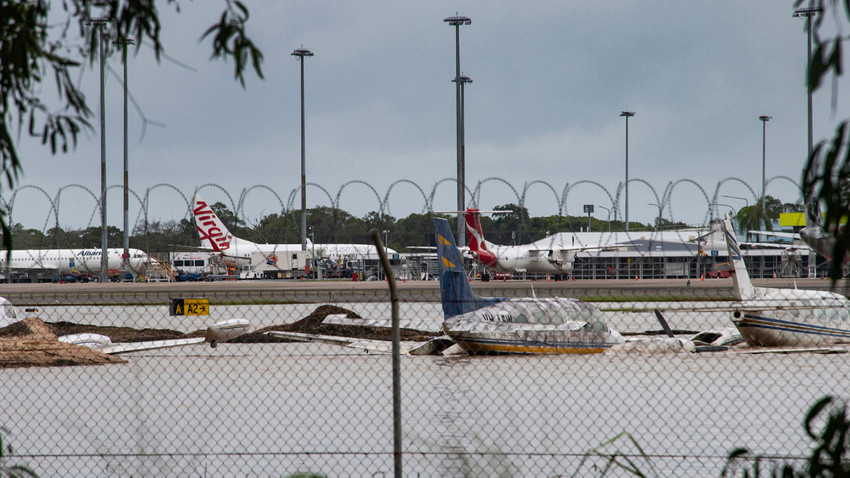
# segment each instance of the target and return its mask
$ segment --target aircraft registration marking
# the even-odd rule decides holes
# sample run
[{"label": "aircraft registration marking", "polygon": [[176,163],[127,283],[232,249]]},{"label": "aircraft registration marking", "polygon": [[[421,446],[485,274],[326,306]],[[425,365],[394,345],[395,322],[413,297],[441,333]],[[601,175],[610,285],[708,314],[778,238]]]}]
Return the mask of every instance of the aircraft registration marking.
[{"label": "aircraft registration marking", "polygon": [[170,315],[174,316],[189,315],[209,315],[209,298],[192,298],[184,299],[172,298],[170,302]]}]

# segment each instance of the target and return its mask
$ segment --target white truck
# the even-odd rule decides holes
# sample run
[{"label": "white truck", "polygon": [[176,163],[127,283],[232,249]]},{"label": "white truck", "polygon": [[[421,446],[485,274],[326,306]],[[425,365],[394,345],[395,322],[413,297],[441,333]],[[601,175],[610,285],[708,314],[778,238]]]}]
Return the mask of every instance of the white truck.
[{"label": "white truck", "polygon": [[256,252],[252,253],[251,258],[251,263],[243,266],[239,274],[239,279],[276,279],[299,278],[309,273],[308,267],[312,259],[311,251],[288,251],[278,253]]}]

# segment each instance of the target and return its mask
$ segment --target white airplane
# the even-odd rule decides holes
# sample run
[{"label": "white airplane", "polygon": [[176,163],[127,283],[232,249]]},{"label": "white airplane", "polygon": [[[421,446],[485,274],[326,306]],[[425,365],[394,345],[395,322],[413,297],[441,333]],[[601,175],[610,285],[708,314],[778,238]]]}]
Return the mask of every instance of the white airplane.
[{"label": "white airplane", "polygon": [[480,210],[471,208],[466,211],[465,216],[469,251],[477,261],[486,267],[496,272],[519,273],[538,273],[553,274],[560,278],[564,278],[572,273],[576,255],[579,251],[606,249],[610,246],[593,246],[575,245],[576,240],[573,236],[573,245],[556,244],[553,236],[531,244],[510,246],[496,245],[485,240],[480,220]]},{"label": "white airplane", "polygon": [[[12,250],[9,258],[6,251],[0,251],[0,273],[5,273],[6,269],[14,271],[44,271],[60,276],[72,273],[99,273],[101,269],[102,249],[88,248],[90,249],[40,249]],[[132,272],[136,274],[140,273],[149,260],[148,256],[144,251],[130,248],[129,253],[129,266]],[[122,269],[123,248],[108,248],[107,253],[107,269]],[[99,276],[95,275],[93,279],[97,280]]]},{"label": "white airplane", "polygon": [[731,319],[747,343],[752,346],[813,346],[850,341],[850,300],[841,294],[825,291],[770,288],[754,287],[750,279],[728,214],[722,222],[730,259],[734,268],[732,276],[738,302],[734,304]]},{"label": "white airplane", "polygon": [[116,354],[165,348],[202,343],[209,343],[212,348],[216,347],[218,343],[225,342],[250,331],[251,326],[247,319],[231,319],[210,325],[205,332],[205,337],[196,337],[190,338],[121,343],[113,343],[109,337],[104,335],[91,333],[72,334],[58,337],[58,341],[83,346],[108,354]]},{"label": "white airplane", "polygon": [[442,304],[444,316],[443,329],[454,342],[469,354],[535,354],[598,353],[625,341],[619,333],[609,328],[602,315],[601,311],[592,304],[569,298],[516,299],[502,298],[480,298],[475,295],[467,278],[460,253],[446,219],[434,218],[435,225]]},{"label": "white airplane", "polygon": [[[250,262],[252,253],[261,252],[270,256],[276,253],[289,253],[302,250],[300,244],[260,244],[233,236],[224,224],[200,195],[196,194],[193,198],[193,214],[200,237],[202,247],[206,250],[217,252],[226,257],[240,260],[243,264]],[[307,250],[315,249],[317,254],[335,260],[372,259],[378,259],[379,255],[375,246],[367,244],[311,244],[308,239]],[[398,253],[394,250],[388,248],[386,252],[390,255]]]},{"label": "white airplane", "polygon": [[[757,231],[750,231],[751,234],[779,237],[790,239],[794,241],[800,240],[807,246],[818,254],[828,259],[832,258],[836,237],[827,230],[824,224],[824,220],[815,199],[812,199],[807,202],[804,215],[805,221],[804,227],[797,233],[778,232],[761,230]],[[802,249],[799,245],[791,244],[790,249]],[[850,261],[850,253],[843,258],[845,262]]]},{"label": "white airplane", "polygon": [[[831,260],[836,240],[835,236],[826,229],[824,225],[824,220],[819,210],[816,199],[812,199],[808,201],[805,210],[805,227],[799,231],[799,238],[817,253]],[[844,261],[850,261],[850,255],[845,255]]]}]

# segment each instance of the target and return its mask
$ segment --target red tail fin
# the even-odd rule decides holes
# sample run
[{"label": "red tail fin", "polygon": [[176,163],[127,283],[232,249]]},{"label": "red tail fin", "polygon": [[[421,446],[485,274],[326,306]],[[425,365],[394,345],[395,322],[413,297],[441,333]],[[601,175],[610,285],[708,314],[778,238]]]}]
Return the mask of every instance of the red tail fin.
[{"label": "red tail fin", "polygon": [[469,208],[465,214],[466,227],[467,233],[467,241],[470,251],[474,253],[487,250],[480,221],[480,213],[478,209]]},{"label": "red tail fin", "polygon": [[207,247],[217,252],[224,252],[230,249],[233,236],[229,232],[225,225],[215,214],[211,208],[197,193],[193,199],[193,213],[200,238],[202,246]]},{"label": "red tail fin", "polygon": [[498,265],[498,259],[495,254],[488,250],[486,245],[480,220],[480,211],[477,209],[469,208],[465,214],[466,227],[467,231],[467,240],[470,251],[477,260],[486,266],[495,267]]}]

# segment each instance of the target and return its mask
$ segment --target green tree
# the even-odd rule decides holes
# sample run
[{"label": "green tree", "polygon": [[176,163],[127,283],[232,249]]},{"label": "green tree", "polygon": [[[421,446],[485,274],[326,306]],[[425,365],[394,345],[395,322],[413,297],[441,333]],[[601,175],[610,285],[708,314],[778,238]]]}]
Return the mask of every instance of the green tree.
[{"label": "green tree", "polygon": [[405,218],[402,218],[397,221],[390,237],[391,247],[397,250],[407,246],[430,246],[434,245],[434,237],[433,214],[412,214]]},{"label": "green tree", "polygon": [[371,244],[371,238],[368,233],[369,230],[373,228],[377,229],[381,234],[381,239],[384,240],[384,236],[383,231],[388,231],[387,238],[389,240],[394,240],[396,237],[390,237],[396,228],[396,220],[392,216],[372,211],[367,214],[363,219],[366,227],[366,235],[362,242]]},{"label": "green tree", "polygon": [[[177,0],[120,1],[116,0],[68,0],[61,2],[49,2],[45,0],[19,1],[1,0],[0,5],[0,176],[0,188],[13,188],[22,169],[22,164],[13,138],[22,131],[41,140],[55,154],[73,149],[82,130],[91,128],[89,121],[93,114],[84,96],[74,83],[72,70],[96,61],[100,40],[86,24],[93,8],[99,12],[98,17],[110,20],[109,32],[117,38],[134,38],[137,53],[143,42],[152,45],[158,61],[163,50],[157,4],[165,4],[180,12]],[[218,20],[201,35],[211,40],[213,58],[234,58],[234,77],[244,86],[244,74],[249,64],[262,79],[262,54],[245,32],[249,13],[240,0],[225,0],[225,9]],[[6,250],[12,249],[12,234],[5,211],[0,210],[0,230]],[[105,41],[103,47],[113,49],[112,42]]]},{"label": "green tree", "polygon": [[275,213],[262,217],[254,227],[264,242],[271,243],[295,243],[295,239],[289,240],[296,236],[295,228],[295,224],[285,215]]},{"label": "green tree", "polygon": [[26,229],[19,223],[11,227],[11,233],[15,238],[15,244],[18,249],[28,249],[51,248],[49,238],[39,230],[35,229]]},{"label": "green tree", "polygon": [[193,221],[182,219],[178,221],[167,221],[163,222],[157,221],[149,222],[146,226],[142,224],[138,225],[130,239],[130,247],[141,249],[149,253],[161,253],[185,250],[185,246],[195,246],[198,242],[197,229]]},{"label": "green tree", "polygon": [[529,216],[527,208],[511,204],[496,206],[493,209],[500,212],[494,213],[495,223],[502,236],[506,232],[510,235],[512,244],[522,244],[523,237],[528,238],[527,229],[527,225],[529,221]]},{"label": "green tree", "polygon": [[246,226],[245,220],[239,217],[224,204],[220,202],[217,202],[209,206],[216,215],[224,224],[228,229],[232,235],[252,241],[257,242],[263,242],[254,228]]},{"label": "green tree", "polygon": [[335,208],[321,206],[308,210],[308,225],[314,226],[313,235],[318,243],[349,242],[347,241],[337,240],[345,235],[345,230],[351,227],[345,227],[353,222],[359,224],[361,221],[345,211]]},{"label": "green tree", "polygon": [[[78,232],[77,237],[73,244],[68,247],[76,248],[101,248],[102,230],[100,226],[93,226]],[[123,232],[118,228],[114,226],[107,226],[107,243],[120,244],[123,242]]]},{"label": "green tree", "polygon": [[[757,230],[763,228],[768,231],[772,231],[772,223],[779,219],[781,213],[788,209],[789,203],[784,204],[779,200],[769,195],[765,197],[764,211],[762,208],[762,201],[759,201],[752,205],[746,206],[740,209],[737,213],[735,217],[742,231]],[[800,205],[794,205],[795,209],[800,208]]]}]

